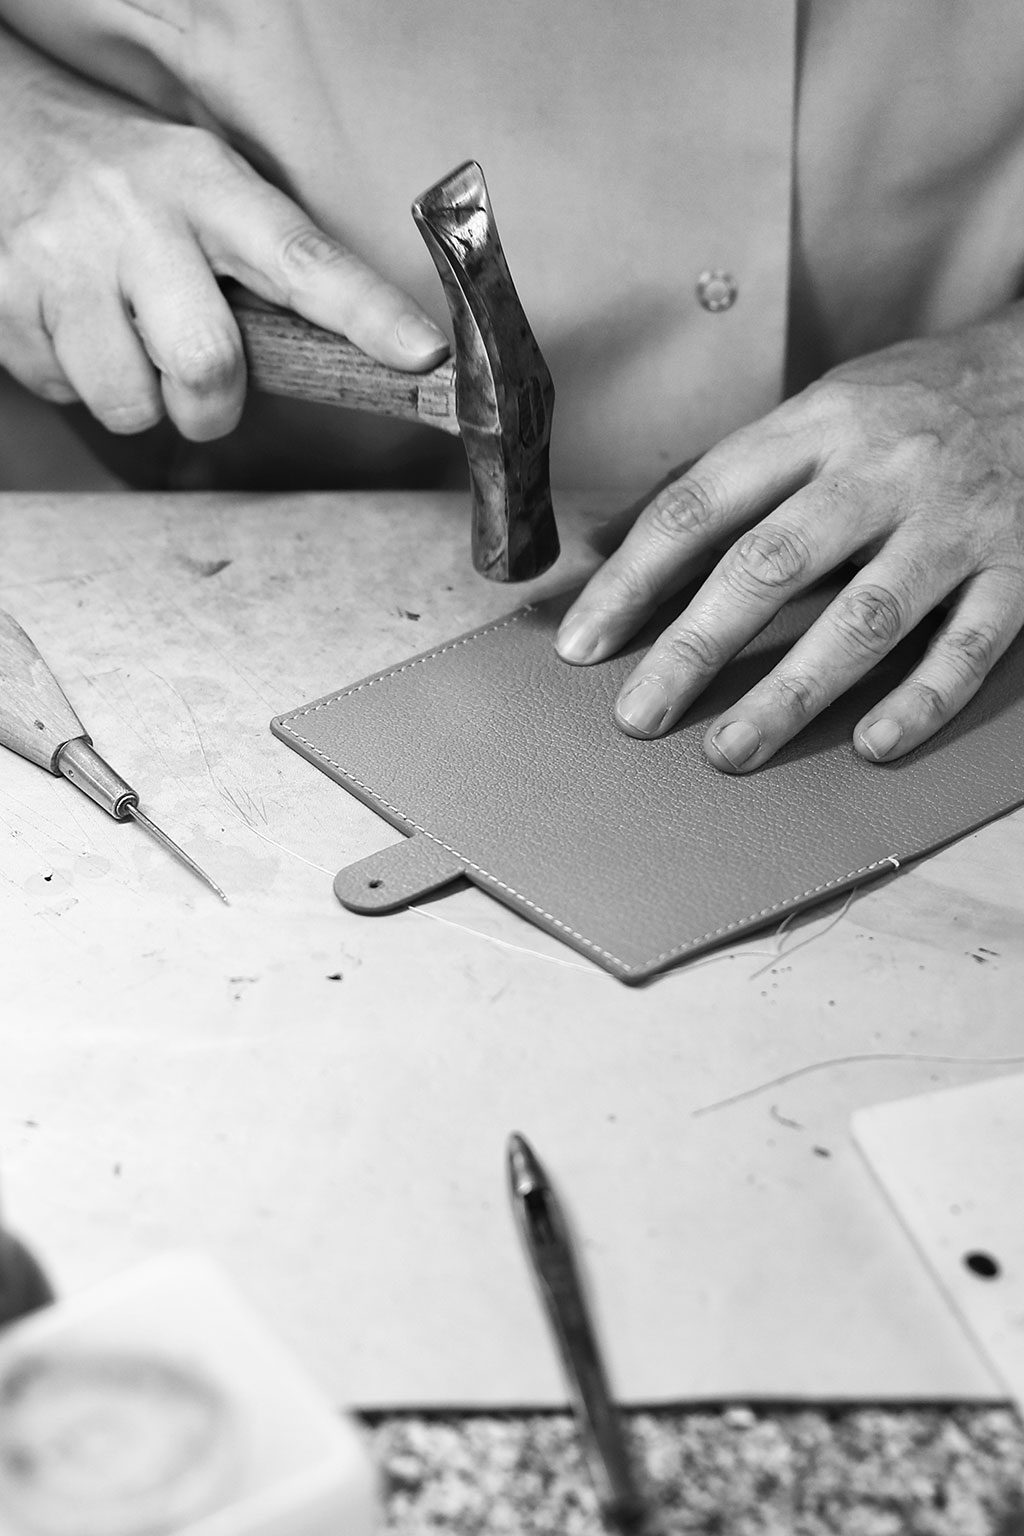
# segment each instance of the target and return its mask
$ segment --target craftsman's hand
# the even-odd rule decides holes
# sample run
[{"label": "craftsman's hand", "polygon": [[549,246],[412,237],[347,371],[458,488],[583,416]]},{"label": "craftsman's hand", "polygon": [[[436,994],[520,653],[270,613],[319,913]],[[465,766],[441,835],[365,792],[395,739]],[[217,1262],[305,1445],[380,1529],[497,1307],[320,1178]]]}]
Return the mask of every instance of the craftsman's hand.
[{"label": "craftsman's hand", "polygon": [[948,612],[922,661],[856,725],[853,745],[867,760],[894,760],[923,742],[965,705],[1024,623],[1024,306],[1017,305],[988,322],[940,338],[909,342],[841,366],[761,420],[725,439],[645,508],[617,552],[597,572],[563,621],[557,647],[565,660],[580,664],[604,660],[622,646],[665,598],[714,565],[693,599],[627,678],[616,702],[617,721],[630,734],[650,738],[668,730],[729,660],[796,594],[851,558],[861,567],[830,606],[771,672],[709,727],[704,745],[711,762],[725,771],[756,769],[841,693],[856,682],[930,611],[949,599]]},{"label": "craftsman's hand", "polygon": [[225,434],[236,424],[244,401],[245,369],[239,332],[214,274],[234,277],[263,298],[346,335],[372,356],[395,367],[421,371],[444,357],[448,343],[413,301],[313,224],[287,196],[264,181],[242,158],[209,131],[173,124],[52,64],[0,28],[0,363],[34,392],[56,403],[81,399],[106,427],[121,434],[143,430],[167,412],[187,438],[201,440]]}]

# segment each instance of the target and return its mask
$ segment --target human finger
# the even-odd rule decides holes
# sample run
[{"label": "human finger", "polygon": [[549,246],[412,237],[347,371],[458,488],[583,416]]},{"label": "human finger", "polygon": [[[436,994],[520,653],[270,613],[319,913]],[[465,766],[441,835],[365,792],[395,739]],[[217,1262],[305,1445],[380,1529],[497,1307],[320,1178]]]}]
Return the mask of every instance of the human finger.
[{"label": "human finger", "polygon": [[377,360],[398,368],[421,371],[437,364],[450,351],[446,337],[409,295],[381,275],[338,240],[316,226],[292,200],[238,162],[233,175],[220,178],[214,197],[208,195],[190,210],[198,239],[217,273],[234,277],[267,301],[288,307],[314,323],[344,335]]},{"label": "human finger", "polygon": [[590,664],[612,655],[642,626],[662,601],[674,594],[707,565],[709,555],[756,518],[770,511],[808,479],[817,463],[818,446],[791,411],[784,406],[757,425],[737,431],[704,456],[686,475],[661,491],[643,511],[617,551],[598,570],[563,618],[555,644],[562,659],[574,664]]},{"label": "human finger", "polygon": [[932,548],[924,562],[894,537],[879,556],[862,568],[779,663],[765,678],[709,727],[704,748],[714,765],[726,771],[748,771],[760,766],[844,691],[856,683],[964,578],[953,551]]},{"label": "human finger", "polygon": [[0,364],[23,386],[44,400],[57,404],[68,404],[78,400],[78,394],[68,379],[55,353],[50,338],[41,328],[34,328],[31,333],[13,334],[10,326],[0,321],[4,339],[0,348]]},{"label": "human finger", "polygon": [[159,373],[160,391],[168,414],[185,437],[197,442],[223,436],[237,425],[245,400],[246,368],[239,329],[207,261],[191,234],[182,229],[148,245],[127,261],[122,274],[123,285],[148,356]]},{"label": "human finger", "polygon": [[1024,619],[1024,575],[1020,571],[985,570],[965,583],[920,662],[901,683],[862,719],[854,731],[854,747],[871,762],[894,761],[919,746],[963,709],[1021,629]]},{"label": "human finger", "polygon": [[52,339],[44,324],[38,282],[35,274],[28,275],[21,264],[0,258],[0,364],[23,386],[44,399],[57,403],[69,403],[78,398],[54,351]]},{"label": "human finger", "polygon": [[54,353],[70,385],[95,418],[112,433],[127,434],[145,430],[163,418],[163,406],[156,375],[119,295],[113,290],[102,293],[80,292],[64,296],[50,327]]},{"label": "human finger", "polygon": [[648,738],[669,729],[730,659],[760,632],[786,602],[846,560],[884,521],[886,509],[866,485],[855,492],[861,520],[848,516],[850,486],[818,479],[789,498],[778,510],[754,525],[728,550],[679,617],[658,638],[624,682],[615,705],[617,722],[630,734]]}]

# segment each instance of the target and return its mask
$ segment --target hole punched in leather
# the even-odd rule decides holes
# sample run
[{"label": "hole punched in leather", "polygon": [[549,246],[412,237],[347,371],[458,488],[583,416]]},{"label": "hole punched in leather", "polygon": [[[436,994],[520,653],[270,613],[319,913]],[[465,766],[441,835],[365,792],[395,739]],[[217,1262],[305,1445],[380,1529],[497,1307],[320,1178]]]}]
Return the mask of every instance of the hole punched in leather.
[{"label": "hole punched in leather", "polygon": [[465,871],[465,864],[460,858],[431,837],[415,834],[338,871],[334,884],[335,896],[349,910],[363,914],[380,914],[397,910],[457,880]]}]

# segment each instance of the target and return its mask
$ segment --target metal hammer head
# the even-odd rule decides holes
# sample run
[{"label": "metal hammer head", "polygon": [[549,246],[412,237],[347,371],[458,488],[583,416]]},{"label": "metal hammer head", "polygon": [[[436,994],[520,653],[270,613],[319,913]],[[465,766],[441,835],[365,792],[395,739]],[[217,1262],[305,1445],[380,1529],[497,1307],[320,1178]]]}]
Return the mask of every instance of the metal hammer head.
[{"label": "metal hammer head", "polygon": [[411,210],[441,277],[455,332],[456,415],[468,458],[473,494],[473,563],[481,574],[499,581],[527,580],[546,570],[559,555],[559,543],[550,492],[549,447],[554,385],[514,287],[491,213],[486,185],[479,164],[467,161],[417,199]]}]

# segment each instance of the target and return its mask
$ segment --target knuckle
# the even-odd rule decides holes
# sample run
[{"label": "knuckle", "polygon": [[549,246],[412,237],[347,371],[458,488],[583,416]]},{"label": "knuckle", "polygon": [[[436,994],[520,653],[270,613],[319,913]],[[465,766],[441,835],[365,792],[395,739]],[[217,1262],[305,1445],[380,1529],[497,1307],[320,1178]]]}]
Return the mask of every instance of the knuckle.
[{"label": "knuckle", "polygon": [[340,244],[314,225],[307,223],[292,230],[284,236],[280,246],[279,258],[281,270],[287,279],[302,280],[328,267],[337,266],[345,261],[348,254]]},{"label": "knuckle", "polygon": [[960,681],[969,685],[979,685],[988,674],[997,658],[998,638],[995,628],[991,626],[975,625],[951,628],[944,638],[942,647],[945,659]]},{"label": "knuckle", "polygon": [[831,609],[832,625],[840,641],[855,655],[882,656],[896,643],[906,625],[903,604],[893,591],[878,585],[865,585],[848,590],[837,598]]},{"label": "knuckle", "polygon": [[704,630],[693,627],[683,627],[668,631],[662,637],[658,647],[659,652],[673,664],[689,674],[696,673],[702,675],[714,673],[723,665],[725,658],[721,649]]},{"label": "knuckle", "polygon": [[40,273],[40,267],[59,251],[59,233],[52,218],[37,210],[25,214],[14,229],[5,233],[5,290],[12,290],[14,273]]},{"label": "knuckle", "polygon": [[915,708],[914,712],[920,723],[933,727],[946,721],[954,712],[956,707],[952,690],[917,678],[908,684],[908,690]]},{"label": "knuckle", "polygon": [[771,590],[794,586],[805,576],[811,564],[811,552],[805,540],[796,531],[769,524],[763,524],[746,533],[732,549],[723,569],[723,575],[732,587],[743,595],[758,597]]},{"label": "knuckle", "polygon": [[876,407],[864,382],[852,375],[833,374],[808,387],[800,398],[805,404],[808,419],[813,425],[820,439],[825,462],[832,462],[837,455],[841,463],[848,465],[867,463],[878,450],[881,427]]},{"label": "knuckle", "polygon": [[808,407],[819,419],[833,423],[845,421],[853,414],[855,397],[859,394],[858,387],[841,373],[834,372],[810,385],[803,393],[802,398]]},{"label": "knuckle", "polygon": [[788,717],[803,720],[811,719],[823,709],[828,701],[823,685],[808,674],[797,672],[784,672],[776,675],[772,680],[772,686],[782,709]]},{"label": "knuckle", "polygon": [[97,162],[92,168],[91,175],[90,195],[98,202],[104,203],[122,214],[132,209],[137,195],[134,178],[127,163],[111,162]]},{"label": "knuckle", "polygon": [[648,513],[649,526],[654,533],[671,542],[704,537],[715,524],[717,513],[717,499],[707,485],[693,478],[686,477],[661,491],[652,503]]},{"label": "knuckle", "polygon": [[898,449],[905,453],[911,465],[917,472],[942,456],[947,446],[948,430],[945,426],[929,421],[918,421],[910,432],[901,437]]},{"label": "knuckle", "polygon": [[818,477],[816,487],[821,500],[822,507],[830,512],[863,503],[871,494],[862,476],[844,467],[832,466]]},{"label": "knuckle", "polygon": [[606,568],[606,604],[615,611],[642,612],[648,608],[657,595],[657,582],[654,574],[641,560],[620,564],[612,571],[611,567]]},{"label": "knuckle", "polygon": [[160,124],[160,135],[166,157],[175,167],[186,163],[193,181],[211,178],[218,182],[226,173],[238,171],[248,172],[247,162],[227,143],[215,133],[197,125],[185,123]]}]

